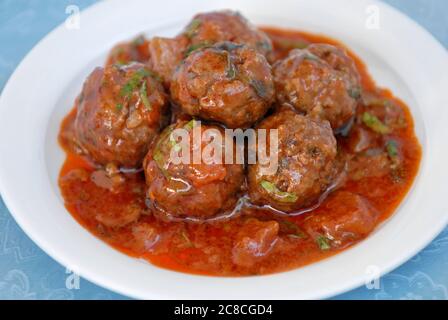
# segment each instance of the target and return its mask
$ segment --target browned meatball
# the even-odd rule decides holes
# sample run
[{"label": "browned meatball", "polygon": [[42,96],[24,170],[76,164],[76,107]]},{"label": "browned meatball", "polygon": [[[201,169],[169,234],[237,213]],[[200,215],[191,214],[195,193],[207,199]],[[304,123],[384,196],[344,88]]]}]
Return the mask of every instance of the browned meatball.
[{"label": "browned meatball", "polygon": [[[193,131],[197,130],[202,136],[205,132],[222,135],[222,147],[224,147],[224,131],[222,127],[211,125],[205,125],[195,120],[190,121],[181,121],[166,128],[152,146],[145,159],[144,168],[148,187],[147,196],[150,201],[150,205],[160,217],[167,219],[182,218],[197,220],[211,218],[217,215],[231,213],[235,207],[244,182],[244,169],[242,164],[225,164],[224,157],[225,157],[224,149],[221,154],[222,158],[214,163],[204,161],[204,157],[194,164],[193,157],[193,151],[201,147],[203,155],[210,140],[203,137],[200,141],[193,140]],[[190,161],[176,163],[171,156],[174,151],[182,156],[190,154]],[[188,143],[184,144],[174,133],[178,129],[184,129],[188,138]]]},{"label": "browned meatball", "polygon": [[276,172],[269,174],[263,173],[263,167],[260,163],[249,165],[248,177],[250,198],[255,204],[266,205],[287,212],[295,211],[313,205],[319,197],[331,184],[337,171],[336,161],[337,151],[335,138],[328,121],[314,120],[288,109],[283,109],[262,121],[257,129],[267,129],[268,146],[272,143],[269,138],[271,129],[278,129],[278,166]]},{"label": "browned meatball", "polygon": [[186,28],[183,34],[190,39],[190,44],[193,48],[198,46],[209,45],[219,42],[228,41],[240,44],[245,44],[265,55],[272,51],[272,43],[268,36],[263,32],[254,27],[251,23],[238,12],[227,10],[205,13],[197,14]]},{"label": "browned meatball", "polygon": [[219,42],[228,41],[241,44],[245,44],[250,47],[265,55],[272,51],[272,43],[267,35],[253,26],[242,16],[239,13],[231,11],[221,11],[217,12],[203,13],[195,16],[182,33],[174,38],[169,38],[155,37],[149,42],[150,64],[152,69],[162,77],[166,85],[169,85],[173,72],[183,59],[195,50],[212,45]]},{"label": "browned meatball", "polygon": [[312,44],[307,47],[308,51],[317,56],[328,63],[332,68],[344,74],[347,78],[353,91],[351,94],[354,98],[358,98],[360,94],[360,76],[357,70],[355,63],[353,59],[349,57],[345,50],[335,46],[327,44]]},{"label": "browned meatball", "polygon": [[329,121],[332,127],[336,131],[348,123],[355,113],[360,92],[359,77],[352,61],[344,52],[337,48],[329,45],[311,45],[308,49],[293,49],[286,58],[278,62],[273,66],[273,70],[277,99],[280,104],[290,104],[299,111],[311,116]]},{"label": "browned meatball", "polygon": [[200,49],[194,52],[183,62],[175,73],[171,85],[171,94],[175,102],[188,114],[222,123],[231,128],[248,127],[263,117],[274,100],[274,87],[270,67],[264,56],[246,46],[227,42],[217,44],[212,47]]},{"label": "browned meatball", "polygon": [[103,165],[111,163],[127,168],[134,168],[140,165],[148,149],[148,146],[165,122],[167,97],[160,83],[152,77],[152,73],[143,64],[135,63],[125,66],[113,65],[95,69],[85,82],[81,93],[78,99],[78,108],[75,123],[75,134],[80,147],[97,163]]},{"label": "browned meatball", "polygon": [[148,43],[147,39],[143,36],[139,36],[131,41],[118,44],[112,49],[106,61],[106,65],[110,65],[114,64],[123,65],[128,64],[132,62],[138,62],[147,63],[149,58],[149,54]]},{"label": "browned meatball", "polygon": [[150,57],[149,63],[151,67],[163,80],[166,86],[168,87],[173,73],[176,68],[186,55],[186,51],[189,41],[185,36],[180,36],[175,38],[169,38],[155,37],[150,41],[148,46]]}]

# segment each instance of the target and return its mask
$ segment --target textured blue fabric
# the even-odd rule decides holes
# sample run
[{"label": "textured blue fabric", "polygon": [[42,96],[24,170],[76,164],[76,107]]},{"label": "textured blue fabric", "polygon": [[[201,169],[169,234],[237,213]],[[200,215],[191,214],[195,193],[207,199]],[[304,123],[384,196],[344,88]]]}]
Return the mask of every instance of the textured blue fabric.
[{"label": "textured blue fabric", "polygon": [[[81,278],[80,285],[76,290],[76,279],[62,266],[49,257],[28,238],[16,223],[0,198],[0,299],[127,299],[122,296],[95,285]],[[95,2],[94,0],[0,0],[0,90],[3,88],[8,78],[27,52],[48,32],[67,18],[65,10],[68,5],[76,5],[82,9]],[[336,299],[448,299],[448,229],[444,230],[433,242],[416,256],[400,267],[382,278],[379,289],[369,289],[362,287],[333,298]],[[408,15],[428,30],[446,47],[448,46],[448,0],[387,0],[385,1]]]}]

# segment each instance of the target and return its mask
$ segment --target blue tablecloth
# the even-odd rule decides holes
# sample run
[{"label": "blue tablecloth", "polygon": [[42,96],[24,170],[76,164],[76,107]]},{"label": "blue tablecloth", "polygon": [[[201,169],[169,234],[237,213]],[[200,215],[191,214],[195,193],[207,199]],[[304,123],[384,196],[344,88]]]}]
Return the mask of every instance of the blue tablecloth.
[{"label": "blue tablecloth", "polygon": [[[0,198],[0,299],[127,299],[125,297],[97,286],[81,278],[79,289],[66,285],[70,273],[46,254],[29,239],[16,223]],[[73,4],[82,9],[96,1],[92,0],[0,0],[0,88],[2,88],[15,68],[27,52],[48,32],[66,19],[66,7]],[[336,299],[448,299],[448,227],[425,249],[405,264],[382,278],[379,289],[369,289],[362,287],[336,297]],[[439,41],[448,47],[448,0],[384,0],[410,16],[430,31]]]}]

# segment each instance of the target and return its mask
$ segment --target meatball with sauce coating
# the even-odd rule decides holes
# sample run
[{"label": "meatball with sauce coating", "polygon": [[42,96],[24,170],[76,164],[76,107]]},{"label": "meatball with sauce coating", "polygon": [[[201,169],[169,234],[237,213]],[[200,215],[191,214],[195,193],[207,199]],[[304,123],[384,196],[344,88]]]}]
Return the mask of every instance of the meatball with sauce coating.
[{"label": "meatball with sauce coating", "polygon": [[310,46],[306,49],[293,49],[286,58],[277,62],[273,67],[273,72],[277,99],[280,104],[289,104],[299,111],[309,116],[329,121],[335,133],[349,122],[355,114],[360,92],[359,76],[352,60],[342,51],[334,46],[316,44]]},{"label": "meatball with sauce coating", "polygon": [[129,42],[125,42],[118,44],[111,50],[106,62],[106,65],[110,65],[114,64],[123,65],[128,64],[132,62],[136,62],[147,63],[149,58],[149,54],[148,41],[145,37],[141,35]]},{"label": "meatball with sauce coating", "polygon": [[94,162],[103,165],[112,163],[118,166],[126,168],[135,168],[140,165],[148,149],[150,143],[164,125],[166,116],[167,97],[160,83],[153,77],[151,71],[138,62],[123,66],[113,65],[95,69],[85,82],[77,103],[77,113],[74,126],[76,139],[81,149],[92,158]]},{"label": "meatball with sauce coating", "polygon": [[355,98],[358,98],[360,94],[360,76],[357,70],[354,60],[342,49],[338,47],[328,44],[322,44],[318,43],[309,45],[306,49],[310,52],[326,62],[334,69],[344,74],[347,78],[350,84],[350,88],[352,89],[351,95]]},{"label": "meatball with sauce coating", "polygon": [[[148,187],[147,196],[151,206],[159,217],[169,220],[174,219],[204,220],[222,214],[229,214],[235,209],[244,181],[244,168],[242,164],[226,164],[224,160],[224,128],[214,125],[206,125],[194,120],[189,121],[181,121],[166,128],[154,142],[144,161],[145,176]],[[217,144],[217,149],[222,150],[220,155],[207,149],[211,141]],[[173,160],[172,155],[173,151],[181,157],[187,156],[190,158],[181,162]],[[202,147],[202,158],[195,162],[193,150],[197,150]],[[206,161],[205,154],[209,154],[207,150],[215,155],[215,161]],[[185,132],[186,140],[179,140],[178,131]],[[194,139],[195,129],[201,139]],[[221,142],[214,140],[216,136],[221,136]]]},{"label": "meatball with sauce coating", "polygon": [[276,172],[267,174],[263,170],[263,165],[259,163],[249,165],[248,174],[249,193],[252,202],[259,205],[268,205],[276,209],[286,212],[297,211],[313,205],[332,183],[337,172],[336,158],[337,154],[336,141],[328,121],[314,120],[308,117],[298,114],[290,109],[284,108],[261,122],[257,129],[267,129],[267,146],[271,145],[270,130],[278,129],[278,153],[274,155],[278,157],[278,164]]},{"label": "meatball with sauce coating", "polygon": [[272,44],[270,38],[263,32],[257,29],[252,25],[242,16],[236,12],[226,10],[199,14],[194,17],[181,34],[173,38],[154,37],[149,43],[150,62],[151,68],[163,78],[165,85],[169,86],[173,73],[182,60],[192,52],[203,47],[211,46],[219,42],[229,41],[235,43],[244,44],[265,55],[272,51]]},{"label": "meatball with sauce coating", "polygon": [[185,57],[185,52],[188,45],[188,38],[181,36],[174,38],[155,37],[150,41],[148,46],[150,55],[149,64],[154,71],[162,78],[166,87],[169,87],[173,73],[176,68]]},{"label": "meatball with sauce coating", "polygon": [[272,51],[272,44],[270,38],[263,32],[259,30],[254,26],[244,17],[238,12],[227,10],[197,14],[185,29],[183,34],[190,40],[190,44],[193,48],[207,45],[211,45],[219,42],[228,41],[240,44],[244,44],[256,50],[265,55]]},{"label": "meatball with sauce coating", "polygon": [[224,42],[211,47],[197,50],[190,54],[188,58],[182,63],[175,73],[171,85],[171,95],[175,102],[188,114],[208,120],[219,122],[230,128],[248,127],[263,117],[271,105],[274,99],[274,87],[270,67],[264,56],[244,45],[239,45],[228,42]]}]

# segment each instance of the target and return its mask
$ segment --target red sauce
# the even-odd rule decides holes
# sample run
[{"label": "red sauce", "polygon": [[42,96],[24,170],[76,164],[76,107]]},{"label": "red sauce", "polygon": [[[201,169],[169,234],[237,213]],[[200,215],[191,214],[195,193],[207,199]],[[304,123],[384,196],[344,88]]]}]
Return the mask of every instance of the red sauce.
[{"label": "red sauce", "polygon": [[[335,254],[355,244],[365,238],[372,229],[390,216],[396,209],[408,192],[418,171],[421,157],[421,148],[414,132],[413,120],[408,107],[388,90],[378,89],[369,75],[365,64],[351,52],[347,50],[355,61],[362,80],[364,103],[358,107],[358,114],[368,111],[376,115],[393,128],[392,132],[384,136],[374,132],[361,122],[355,122],[348,136],[337,138],[341,153],[347,157],[348,175],[344,183],[335,191],[315,210],[295,217],[291,217],[253,208],[244,208],[240,214],[228,220],[210,223],[194,224],[183,222],[162,222],[153,217],[145,205],[145,180],[142,172],[126,173],[124,186],[112,191],[95,183],[91,175],[97,168],[85,158],[79,155],[69,143],[72,125],[75,115],[75,109],[63,120],[59,141],[68,155],[60,173],[59,184],[68,210],[78,222],[95,235],[115,248],[131,256],[143,258],[160,267],[178,271],[197,274],[227,276],[266,274],[288,270],[312,263]],[[276,220],[281,227],[274,246],[264,258],[253,263],[235,264],[235,242],[247,234],[257,241],[256,230],[258,221]],[[273,41],[275,58],[283,58],[290,49],[312,43],[325,43],[344,46],[331,38],[301,32],[263,28]],[[344,240],[328,247],[326,243],[317,243],[310,229],[316,230],[320,227],[328,229],[331,223],[337,228],[344,224],[359,232],[356,236],[344,234]],[[348,211],[362,209],[356,199],[364,199],[375,214],[362,220],[351,218],[341,220]],[[123,219],[121,212],[138,211],[138,219],[128,222],[129,214]],[[388,150],[387,142],[394,140],[394,150]],[[393,155],[400,157],[399,166],[393,160]]]}]

